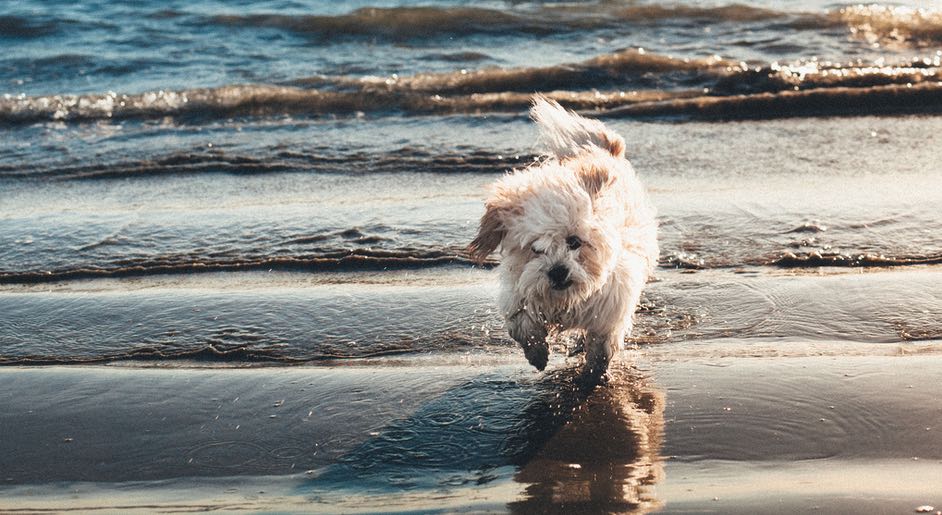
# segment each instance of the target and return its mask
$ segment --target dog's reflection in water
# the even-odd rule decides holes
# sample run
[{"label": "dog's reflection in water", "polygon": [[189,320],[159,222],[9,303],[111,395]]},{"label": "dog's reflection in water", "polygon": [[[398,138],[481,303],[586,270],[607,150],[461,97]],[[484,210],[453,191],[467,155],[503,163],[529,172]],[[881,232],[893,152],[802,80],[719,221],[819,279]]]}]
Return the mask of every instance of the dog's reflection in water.
[{"label": "dog's reflection in water", "polygon": [[[494,489],[506,470],[521,485],[506,507],[517,513],[647,511],[658,506],[646,489],[662,476],[658,458],[663,422],[663,395],[632,369],[615,363],[606,385],[580,382],[579,368],[558,370],[538,376],[495,370],[453,387],[408,415],[372,432],[370,438],[340,456],[336,462],[315,474],[303,490],[327,503],[342,501],[351,508],[366,509],[401,504],[421,511],[442,498],[458,503],[476,496],[507,495],[507,488]],[[330,452],[329,442],[319,447]]]},{"label": "dog's reflection in water", "polygon": [[[552,513],[648,512],[661,506],[649,488],[661,479],[663,471],[659,455],[663,426],[664,395],[631,369],[615,366],[610,372],[611,377],[607,384],[591,388],[560,389],[559,408],[572,410],[570,417],[521,467],[514,480],[527,484],[523,498],[509,504],[511,511],[521,513]],[[577,384],[563,380],[560,384]]]}]

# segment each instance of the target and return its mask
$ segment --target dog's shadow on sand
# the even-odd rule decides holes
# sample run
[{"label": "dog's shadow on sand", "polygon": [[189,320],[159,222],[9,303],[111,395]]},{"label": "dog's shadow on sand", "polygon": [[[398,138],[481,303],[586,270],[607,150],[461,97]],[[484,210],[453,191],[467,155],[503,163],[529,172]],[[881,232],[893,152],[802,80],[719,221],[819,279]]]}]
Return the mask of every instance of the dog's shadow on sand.
[{"label": "dog's shadow on sand", "polygon": [[664,395],[636,371],[626,367],[615,367],[607,384],[593,387],[578,382],[576,369],[559,370],[536,376],[509,377],[495,373],[485,374],[445,392],[410,415],[383,428],[320,473],[305,486],[309,493],[346,491],[346,498],[364,495],[381,497],[428,492],[447,498],[450,491],[467,497],[510,474],[519,485],[519,492],[506,508],[521,513],[572,512],[649,511],[660,505],[650,489],[663,475],[659,455],[663,424]]}]

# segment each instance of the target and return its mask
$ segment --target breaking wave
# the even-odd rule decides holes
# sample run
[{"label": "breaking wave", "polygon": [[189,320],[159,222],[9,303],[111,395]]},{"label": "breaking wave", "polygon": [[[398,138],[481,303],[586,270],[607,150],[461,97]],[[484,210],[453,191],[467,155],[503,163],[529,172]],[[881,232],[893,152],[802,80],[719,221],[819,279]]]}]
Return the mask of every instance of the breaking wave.
[{"label": "breaking wave", "polygon": [[355,149],[331,147],[291,150],[277,149],[255,150],[250,155],[202,147],[145,159],[110,162],[52,164],[27,167],[0,164],[0,179],[85,180],[143,177],[169,175],[215,173],[245,175],[286,172],[339,174],[412,172],[453,174],[472,173],[496,173],[533,161],[534,155],[502,155],[490,150],[469,147],[453,153],[436,153],[420,147],[404,147],[394,151],[378,153]]},{"label": "breaking wave", "polygon": [[800,254],[788,253],[772,262],[772,265],[784,268],[848,267],[889,267],[942,264],[942,254],[938,254],[918,256],[888,256],[870,253],[861,254],[823,253],[814,252]]},{"label": "breaking wave", "polygon": [[919,85],[894,85],[863,88],[851,88],[845,87],[733,96],[705,96],[661,102],[642,103],[608,110],[603,115],[615,117],[667,117],[721,119],[764,119],[807,116],[851,116],[885,114],[930,113],[942,112],[942,83],[928,83]]},{"label": "breaking wave", "polygon": [[813,251],[804,253],[782,252],[766,256],[743,256],[737,260],[729,260],[712,258],[708,260],[700,256],[679,252],[672,252],[662,256],[660,262],[661,268],[689,270],[723,269],[749,267],[770,267],[791,269],[802,268],[830,268],[834,267],[847,268],[871,268],[898,267],[942,264],[942,254],[908,255],[897,256],[873,253],[860,253],[820,252]]},{"label": "breaking wave", "polygon": [[161,119],[169,116],[188,122],[246,116],[303,116],[385,114],[416,115],[525,113],[534,91],[543,91],[572,109],[602,111],[619,116],[632,116],[758,118],[924,112],[939,112],[942,83],[941,53],[900,64],[846,64],[812,61],[756,66],[717,59],[678,59],[629,49],[572,64],[547,67],[507,69],[498,68],[389,78],[314,77],[294,82],[305,87],[268,85],[238,85],[178,91],[161,91],[132,95],[109,93],[94,95],[4,96],[0,101],[0,123],[10,124],[111,119]]},{"label": "breaking wave", "polygon": [[315,272],[360,270],[365,271],[413,269],[458,264],[470,265],[472,261],[461,251],[429,250],[382,250],[367,248],[357,248],[326,252],[315,256],[274,256],[255,259],[241,259],[207,258],[198,260],[159,258],[127,264],[118,262],[98,266],[34,271],[10,271],[0,272],[0,284],[32,284],[85,279],[134,277],[173,274],[245,271],[292,271]]},{"label": "breaking wave", "polygon": [[627,50],[572,64],[538,68],[492,69],[388,78],[314,77],[295,81],[293,86],[263,85],[237,85],[176,91],[160,91],[131,95],[112,92],[88,95],[3,96],[0,100],[0,123],[31,123],[49,121],[81,121],[105,119],[157,119],[170,116],[185,120],[215,119],[240,116],[335,115],[393,112],[411,115],[492,112],[519,112],[528,106],[532,92],[556,88],[592,88],[605,85],[627,87],[660,87],[601,96],[597,91],[558,91],[555,96],[577,108],[586,109],[671,98],[679,95],[688,96],[695,93],[668,91],[669,87],[704,84],[703,76],[714,78],[732,65],[717,59],[694,60],[647,54],[642,51]]},{"label": "breaking wave", "polygon": [[[156,361],[181,360],[210,363],[234,363],[243,366],[269,363],[276,364],[304,363],[335,358],[326,356],[310,356],[302,359],[286,355],[276,350],[243,346],[228,347],[213,345],[207,345],[196,349],[171,350],[154,348],[135,349],[130,351],[88,356],[60,356],[44,355],[22,356],[0,356],[0,366],[25,366],[94,364],[124,361]],[[395,351],[376,355],[395,354]]]},{"label": "breaking wave", "polygon": [[[446,266],[471,266],[475,264],[461,248],[439,250],[355,248],[328,252],[315,256],[274,256],[251,259],[207,259],[194,260],[154,259],[131,264],[117,263],[55,270],[0,271],[0,284],[35,284],[90,279],[139,277],[161,275],[248,271],[326,272],[343,271],[371,271],[421,269]],[[733,262],[717,261],[706,262],[703,258],[682,253],[670,253],[661,257],[660,268],[697,270],[766,266],[781,268],[804,268],[837,267],[870,268],[942,264],[942,254],[903,256],[889,256],[871,253],[799,253],[785,252],[773,257],[758,256]],[[498,261],[492,258],[479,265],[488,268],[497,267]],[[316,236],[294,243],[317,243]]]},{"label": "breaking wave", "polygon": [[640,49],[627,49],[616,52],[597,56],[581,62],[542,67],[514,68],[487,68],[479,70],[462,70],[450,73],[429,73],[412,76],[368,77],[356,78],[320,76],[295,80],[292,84],[301,86],[334,88],[344,90],[367,90],[381,92],[413,93],[460,94],[514,92],[532,92],[540,90],[568,89],[573,90],[612,87],[624,88],[635,87],[666,89],[670,87],[707,85],[718,77],[723,76],[739,64],[716,57],[697,59],[684,59],[650,53]]},{"label": "breaking wave", "polygon": [[920,47],[935,46],[942,42],[942,11],[929,9],[877,4],[857,5],[844,7],[829,14],[831,18],[846,23],[852,34],[872,43],[878,43]]}]

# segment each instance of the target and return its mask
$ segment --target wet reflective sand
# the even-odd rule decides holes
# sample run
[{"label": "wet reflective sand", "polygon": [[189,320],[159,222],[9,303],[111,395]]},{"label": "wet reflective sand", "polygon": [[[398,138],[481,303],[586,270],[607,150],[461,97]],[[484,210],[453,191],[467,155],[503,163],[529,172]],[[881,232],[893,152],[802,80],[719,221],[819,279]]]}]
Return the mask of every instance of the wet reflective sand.
[{"label": "wet reflective sand", "polygon": [[[33,509],[78,505],[148,509],[143,499],[178,498],[206,508],[273,509],[364,512],[508,510],[514,512],[669,512],[708,507],[724,512],[781,511],[826,508],[905,511],[935,500],[942,457],[942,404],[935,389],[938,354],[903,357],[875,356],[839,357],[727,358],[619,363],[607,385],[591,389],[572,381],[573,372],[564,366],[541,377],[507,359],[456,365],[282,368],[252,370],[85,368],[50,367],[0,370],[7,412],[0,416],[2,427],[24,424],[33,430],[3,441],[4,506]],[[41,477],[43,497],[33,496]],[[173,479],[186,476],[206,478],[195,481]]]},{"label": "wet reflective sand", "polygon": [[613,371],[609,384],[584,393],[580,403],[572,408],[572,418],[514,475],[514,480],[526,485],[522,499],[508,504],[512,512],[524,513],[551,512],[588,513],[611,512],[647,512],[664,505],[656,496],[655,485],[663,479],[663,465],[660,450],[664,427],[664,394],[632,370],[619,368]]}]

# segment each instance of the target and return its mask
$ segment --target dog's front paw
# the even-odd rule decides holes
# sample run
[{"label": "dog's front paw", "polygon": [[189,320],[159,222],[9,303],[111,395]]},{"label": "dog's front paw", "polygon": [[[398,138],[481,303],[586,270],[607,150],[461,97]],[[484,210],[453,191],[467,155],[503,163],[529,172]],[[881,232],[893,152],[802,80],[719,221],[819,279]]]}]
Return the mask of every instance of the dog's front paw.
[{"label": "dog's front paw", "polygon": [[524,347],[525,355],[531,365],[535,367],[537,370],[542,371],[547,367],[549,351],[547,344],[543,343],[542,344],[534,343]]},{"label": "dog's front paw", "polygon": [[604,384],[608,379],[607,372],[611,361],[621,341],[623,341],[624,333],[620,331],[616,331],[611,334],[606,335],[592,334],[588,334],[586,340],[586,354],[585,361],[581,375],[583,381],[588,383],[599,384]]},{"label": "dog's front paw", "polygon": [[602,368],[585,366],[578,377],[577,382],[584,387],[590,387],[607,385],[611,378],[607,368]]},{"label": "dog's front paw", "polygon": [[531,365],[542,372],[547,366],[549,350],[546,342],[547,330],[544,324],[537,319],[524,312],[519,312],[514,316],[508,318],[508,331],[511,337],[519,343],[523,349],[526,357]]}]

